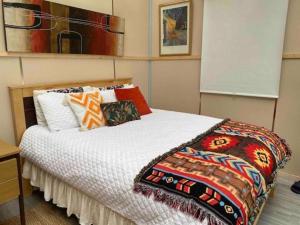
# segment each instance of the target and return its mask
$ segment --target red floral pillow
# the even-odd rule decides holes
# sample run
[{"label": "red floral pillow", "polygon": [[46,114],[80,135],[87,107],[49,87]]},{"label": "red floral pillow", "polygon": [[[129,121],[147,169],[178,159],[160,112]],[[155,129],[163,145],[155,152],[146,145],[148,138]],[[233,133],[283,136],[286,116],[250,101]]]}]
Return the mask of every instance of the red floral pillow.
[{"label": "red floral pillow", "polygon": [[134,87],[136,88],[124,89],[115,89],[115,93],[118,101],[127,100],[131,100],[135,105],[140,115],[144,115],[152,113],[144,97],[139,88],[140,87]]}]

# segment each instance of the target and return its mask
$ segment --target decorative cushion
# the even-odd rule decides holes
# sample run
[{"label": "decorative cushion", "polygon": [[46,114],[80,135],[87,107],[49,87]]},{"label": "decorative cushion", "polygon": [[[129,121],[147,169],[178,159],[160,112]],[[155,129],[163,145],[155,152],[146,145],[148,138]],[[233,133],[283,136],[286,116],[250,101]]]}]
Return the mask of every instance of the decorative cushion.
[{"label": "decorative cushion", "polygon": [[74,114],[71,109],[68,105],[66,107],[63,103],[65,98],[65,94],[63,93],[50,92],[48,93],[43,94],[36,96],[42,111],[45,118],[45,123],[48,124],[48,127],[51,132],[78,127],[79,127],[79,124]]},{"label": "decorative cushion", "polygon": [[109,126],[114,126],[122,124],[130,121],[139,120],[140,118],[139,112],[137,110],[133,102],[131,101],[120,101],[118,102],[117,102],[101,104],[101,108],[104,116],[106,120],[106,124]]},{"label": "decorative cushion", "polygon": [[104,103],[114,102],[118,101],[117,100],[114,90],[117,89],[122,88],[126,89],[130,88],[134,88],[134,85],[132,84],[123,84],[125,85],[120,85],[105,87],[100,87],[99,89],[102,96],[104,100]]},{"label": "decorative cushion", "polygon": [[126,89],[127,88],[132,88],[135,86],[132,84],[124,84],[120,85],[116,85],[103,87],[99,87],[100,92],[101,91],[106,90],[112,90],[124,88]]},{"label": "decorative cushion", "polygon": [[119,101],[124,100],[129,100],[133,101],[138,111],[141,116],[144,115],[151,113],[152,113],[144,97],[139,88],[140,87],[134,87],[136,88],[126,89],[115,89],[115,93],[117,98]]},{"label": "decorative cushion", "polygon": [[100,105],[103,101],[103,99],[101,95],[99,90],[98,90],[91,92],[75,93],[71,93],[66,95],[67,102],[68,102],[76,116],[80,124],[81,128],[81,130],[88,130],[96,128],[103,126],[105,126],[105,119],[101,110]]},{"label": "decorative cushion", "polygon": [[40,104],[39,104],[37,96],[48,93],[52,92],[61,93],[76,93],[80,92],[89,91],[91,90],[91,87],[87,86],[83,87],[76,87],[60,89],[42,90],[34,90],[33,93],[33,97],[35,108],[36,115],[37,119],[38,125],[44,126],[48,126],[47,125],[46,119],[41,108]]}]

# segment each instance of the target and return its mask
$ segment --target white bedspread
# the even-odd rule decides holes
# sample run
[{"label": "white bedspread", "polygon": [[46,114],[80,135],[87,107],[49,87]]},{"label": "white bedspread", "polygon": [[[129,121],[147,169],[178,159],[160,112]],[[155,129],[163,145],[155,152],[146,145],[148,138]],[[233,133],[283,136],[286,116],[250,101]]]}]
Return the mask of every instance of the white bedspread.
[{"label": "white bedspread", "polygon": [[143,116],[142,120],[130,122],[116,127],[105,127],[81,133],[78,129],[71,129],[54,133],[50,133],[47,128],[39,126],[33,126],[26,131],[20,146],[22,150],[22,156],[45,171],[76,188],[139,225],[149,225],[202,224],[193,218],[162,204],[138,194],[133,193],[133,180],[143,167],[147,165],[151,160],[175,147],[189,141],[223,120],[219,119],[189,114],[158,110],[153,110],[153,114]]}]

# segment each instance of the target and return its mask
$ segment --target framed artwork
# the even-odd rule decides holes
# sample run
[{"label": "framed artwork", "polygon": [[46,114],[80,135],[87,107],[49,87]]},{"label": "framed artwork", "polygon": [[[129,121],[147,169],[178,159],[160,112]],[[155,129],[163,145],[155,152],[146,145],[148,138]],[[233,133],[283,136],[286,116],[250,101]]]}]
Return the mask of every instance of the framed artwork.
[{"label": "framed artwork", "polygon": [[5,31],[6,51],[11,52],[46,53],[77,54],[91,54],[100,55],[123,56],[124,40],[125,23],[124,19],[114,16],[73,7],[46,1],[42,0],[3,0],[4,29]]},{"label": "framed artwork", "polygon": [[159,6],[160,24],[160,38],[159,36],[160,42],[160,56],[188,55],[190,55],[191,51],[191,26],[192,22],[191,11],[192,5],[191,1],[182,1],[168,4],[164,4]]}]

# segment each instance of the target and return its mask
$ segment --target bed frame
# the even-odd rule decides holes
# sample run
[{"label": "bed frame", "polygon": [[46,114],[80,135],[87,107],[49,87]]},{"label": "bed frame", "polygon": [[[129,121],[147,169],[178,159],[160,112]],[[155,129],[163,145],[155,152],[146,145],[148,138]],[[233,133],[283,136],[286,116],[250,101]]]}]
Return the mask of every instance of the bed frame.
[{"label": "bed frame", "polygon": [[[80,86],[93,86],[102,87],[106,86],[119,85],[127,83],[132,83],[132,78],[123,78],[121,79],[98,80],[90,81],[82,81],[63,83],[38,84],[32,85],[13,86],[9,87],[10,98],[11,100],[12,115],[14,124],[14,129],[16,143],[18,146],[26,129],[32,126],[37,124],[36,116],[35,111],[33,99],[33,90],[64,88]],[[30,195],[32,190],[29,180],[24,180],[24,189],[25,195]],[[253,225],[257,225],[262,212],[265,206],[266,201],[262,206],[260,211]],[[272,189],[268,195],[272,197],[274,194],[275,189]]]}]

